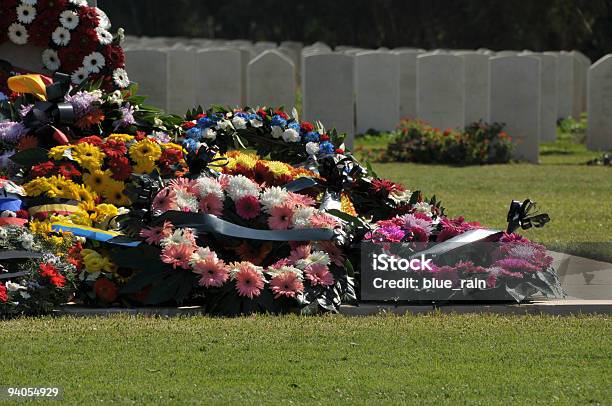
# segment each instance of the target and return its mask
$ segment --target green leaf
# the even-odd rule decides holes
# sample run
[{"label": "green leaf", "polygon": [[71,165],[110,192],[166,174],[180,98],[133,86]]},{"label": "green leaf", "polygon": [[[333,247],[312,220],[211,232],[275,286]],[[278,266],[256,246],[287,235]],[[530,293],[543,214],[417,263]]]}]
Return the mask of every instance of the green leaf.
[{"label": "green leaf", "polygon": [[16,153],[10,158],[13,162],[26,167],[30,167],[49,160],[48,155],[48,150],[41,148],[31,148]]}]

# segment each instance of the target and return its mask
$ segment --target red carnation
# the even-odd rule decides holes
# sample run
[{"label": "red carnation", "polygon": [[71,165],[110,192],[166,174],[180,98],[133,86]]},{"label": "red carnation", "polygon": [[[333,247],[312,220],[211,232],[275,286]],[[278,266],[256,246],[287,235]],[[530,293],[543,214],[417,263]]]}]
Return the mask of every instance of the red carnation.
[{"label": "red carnation", "polygon": [[0,283],[0,302],[2,302],[4,303],[8,301],[8,293],[6,288],[4,284]]},{"label": "red carnation", "polygon": [[67,179],[78,178],[82,176],[82,174],[73,164],[69,163],[63,163],[61,164],[60,164],[57,171],[59,175],[60,175]]},{"label": "red carnation", "polygon": [[196,126],[196,124],[191,121],[187,121],[181,124],[184,129],[190,129]]},{"label": "red carnation", "polygon": [[329,135],[327,134],[323,134],[322,136],[321,134],[320,140],[323,141],[329,141],[330,139]]},{"label": "red carnation", "polygon": [[197,120],[201,118],[206,117],[206,114],[199,114],[195,116],[196,121]]},{"label": "red carnation", "polygon": [[[135,140],[138,141],[144,140],[146,137],[146,133],[142,131],[136,131]],[[156,141],[153,139],[151,139],[151,141]]]},{"label": "red carnation", "polygon": [[314,126],[309,122],[302,122],[301,125],[301,129],[305,132],[310,132],[314,130]]},{"label": "red carnation", "polygon": [[125,56],[123,51],[121,47],[112,45],[107,45],[102,49],[102,53],[105,59],[106,65],[110,67],[111,69],[120,68],[124,67],[125,63]]},{"label": "red carnation", "polygon": [[78,269],[76,270],[80,270],[83,268],[84,264],[83,257],[81,256],[81,252],[83,248],[81,243],[80,242],[76,242],[68,251],[68,261]]},{"label": "red carnation", "polygon": [[69,47],[61,47],[58,51],[58,56],[61,62],[61,70],[64,72],[71,73],[83,65],[83,59],[88,53],[81,51],[77,46],[71,46]]},{"label": "red carnation", "polygon": [[53,265],[45,263],[41,263],[39,267],[41,276],[48,278],[50,283],[55,286],[59,288],[65,286],[66,278],[57,271],[57,270]]},{"label": "red carnation", "polygon": [[80,8],[78,12],[79,16],[79,25],[85,25],[83,26],[94,28],[98,26],[99,19],[95,7],[89,7],[85,6]]},{"label": "red carnation", "polygon": [[51,160],[46,162],[35,165],[31,168],[29,176],[32,178],[45,177],[51,175],[55,173],[55,165]]},{"label": "red carnation", "polygon": [[117,298],[118,294],[118,289],[117,285],[108,279],[104,278],[100,278],[94,283],[93,288],[96,296],[102,301],[106,303],[111,303]]},{"label": "red carnation", "polygon": [[88,143],[99,147],[103,142],[103,141],[100,137],[95,135],[91,135],[91,136],[84,137],[80,139],[77,143]]},{"label": "red carnation", "polygon": [[123,181],[129,179],[132,173],[132,168],[130,164],[128,159],[124,156],[116,157],[109,160],[108,165],[112,173],[112,178],[116,180]]},{"label": "red carnation", "polygon": [[114,139],[108,139],[102,147],[104,153],[110,158],[120,157],[126,155],[127,149],[124,142],[120,140]]},{"label": "red carnation", "polygon": [[51,39],[52,32],[58,27],[59,15],[64,8],[52,9],[54,8],[46,9],[38,6],[39,13],[36,18],[29,27],[29,42],[35,45],[43,47],[47,47]]},{"label": "red carnation", "polygon": [[289,119],[289,116],[284,112],[280,110],[277,110],[273,113],[280,116],[284,119],[286,120]]},{"label": "red carnation", "polygon": [[265,110],[261,109],[259,109],[258,111],[257,109],[257,114],[261,116],[262,118],[266,118],[267,116],[267,114]]},{"label": "red carnation", "polygon": [[344,153],[344,149],[340,148],[338,148],[334,151],[338,154],[342,154]]}]

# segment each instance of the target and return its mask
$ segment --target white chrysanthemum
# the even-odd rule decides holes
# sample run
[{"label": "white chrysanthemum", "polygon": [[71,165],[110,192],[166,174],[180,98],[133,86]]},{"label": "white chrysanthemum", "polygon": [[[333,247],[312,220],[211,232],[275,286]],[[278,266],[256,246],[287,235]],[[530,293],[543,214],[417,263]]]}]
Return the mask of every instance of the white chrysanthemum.
[{"label": "white chrysanthemum", "polygon": [[269,187],[264,190],[261,196],[260,201],[262,205],[265,212],[269,212],[273,207],[281,205],[285,201],[288,196],[287,190],[277,186],[272,186],[274,187]]},{"label": "white chrysanthemum", "polygon": [[226,130],[232,127],[231,121],[229,120],[223,119],[218,121],[216,127],[217,129]]},{"label": "white chrysanthemum", "polygon": [[59,20],[62,26],[69,30],[75,29],[78,26],[79,20],[78,14],[76,12],[69,10],[65,10],[60,14],[60,18]]},{"label": "white chrysanthemum", "polygon": [[418,202],[413,205],[415,212],[424,213],[428,215],[432,215],[430,203],[424,202]]},{"label": "white chrysanthemum", "polygon": [[66,46],[70,42],[71,36],[70,32],[67,29],[63,27],[58,27],[53,31],[52,35],[52,39],[55,44],[59,46]]},{"label": "white chrysanthemum", "polygon": [[241,129],[245,129],[246,127],[246,121],[244,118],[237,116],[232,119],[232,124],[236,130]]},{"label": "white chrysanthemum", "polygon": [[314,155],[318,154],[319,150],[319,144],[315,142],[308,142],[306,145],[306,152],[310,155]]},{"label": "white chrysanthemum", "polygon": [[160,241],[161,246],[165,247],[171,245],[191,244],[190,239],[185,236],[185,231],[189,229],[176,229],[171,236],[165,238]]},{"label": "white chrysanthemum", "polygon": [[91,73],[98,73],[105,65],[105,60],[102,54],[98,52],[93,52],[83,58],[83,65],[86,70]]},{"label": "white chrysanthemum", "polygon": [[84,67],[80,67],[72,73],[71,78],[72,83],[75,84],[79,84],[83,82],[89,75],[89,73]]},{"label": "white chrysanthemum", "polygon": [[284,131],[282,127],[278,126],[272,126],[271,128],[272,132],[272,136],[277,139],[281,137],[282,136]]},{"label": "white chrysanthemum", "polygon": [[321,264],[327,266],[331,263],[329,255],[323,251],[315,251],[305,259],[303,259],[296,261],[295,266],[301,269],[305,269],[308,265],[315,264]]},{"label": "white chrysanthemum", "polygon": [[60,66],[60,62],[58,54],[55,50],[51,49],[47,49],[43,51],[42,55],[42,59],[44,66],[48,69],[52,71],[54,71],[58,70]]},{"label": "white chrysanthemum", "polygon": [[107,100],[109,104],[120,105],[123,103],[123,97],[120,90],[116,90],[108,96],[108,100]]},{"label": "white chrysanthemum", "polygon": [[395,190],[390,193],[391,197],[400,202],[409,202],[412,195],[412,192],[409,190],[405,190],[401,191],[397,190]]},{"label": "white chrysanthemum", "polygon": [[289,128],[283,132],[282,137],[285,142],[298,142],[301,138],[299,134],[295,129]]},{"label": "white chrysanthemum", "polygon": [[24,300],[26,300],[30,298],[32,296],[25,291],[20,291],[19,293]]},{"label": "white chrysanthemum", "polygon": [[181,210],[191,212],[197,212],[199,204],[197,198],[192,194],[184,190],[179,189],[175,191],[176,195],[176,203]]},{"label": "white chrysanthemum", "polygon": [[129,86],[130,82],[126,71],[122,68],[116,68],[113,72],[113,79],[115,83],[115,84],[121,88],[125,88]]},{"label": "white chrysanthemum", "polygon": [[14,282],[8,281],[5,285],[6,289],[11,292],[15,292],[21,290],[26,290],[26,287]]},{"label": "white chrysanthemum", "polygon": [[111,27],[111,23],[105,12],[100,9],[96,7],[96,14],[97,12],[99,22],[98,23],[99,27],[104,28],[102,29],[109,30]]},{"label": "white chrysanthemum", "polygon": [[253,119],[249,120],[249,122],[254,128],[258,128],[263,126],[263,122],[257,119]]},{"label": "white chrysanthemum", "polygon": [[211,195],[213,195],[222,200],[224,199],[223,189],[220,183],[216,180],[206,176],[202,176],[196,180],[196,187],[199,192],[201,197],[205,197]]},{"label": "white chrysanthemum", "polygon": [[249,179],[241,175],[240,175],[230,177],[227,189],[227,193],[233,201],[237,201],[239,199],[244,196],[252,196],[259,197],[259,186],[255,183]]},{"label": "white chrysanthemum", "polygon": [[34,238],[32,234],[28,233],[25,233],[20,236],[19,240],[22,246],[25,250],[32,250],[34,246]]},{"label": "white chrysanthemum", "polygon": [[25,27],[21,24],[17,23],[14,23],[9,26],[8,31],[8,36],[10,40],[14,43],[19,45],[23,45],[27,43],[29,35]]},{"label": "white chrysanthemum", "polygon": [[98,26],[95,30],[97,35],[97,38],[100,43],[100,44],[105,45],[111,44],[113,40],[113,37],[111,33],[103,28],[99,27]]},{"label": "white chrysanthemum", "polygon": [[17,7],[16,10],[17,15],[17,19],[20,23],[27,24],[31,23],[35,18],[37,13],[35,8],[31,5],[23,3]]},{"label": "white chrysanthemum", "polygon": [[271,268],[271,267],[267,269],[267,273],[271,276],[275,276],[281,274],[289,272],[294,273],[299,280],[303,280],[303,273],[300,269],[293,266],[283,266],[279,268]]},{"label": "white chrysanthemum", "polygon": [[209,259],[216,261],[218,260],[217,256],[215,252],[210,250],[208,247],[198,247],[198,248],[192,255],[190,261],[190,265],[194,265],[195,263]]},{"label": "white chrysanthemum", "polygon": [[310,228],[310,219],[314,212],[314,208],[306,206],[307,207],[300,207],[295,210],[292,219],[294,228]]},{"label": "white chrysanthemum", "polygon": [[203,136],[205,139],[214,140],[215,140],[217,135],[215,130],[212,128],[208,128],[203,132]]}]

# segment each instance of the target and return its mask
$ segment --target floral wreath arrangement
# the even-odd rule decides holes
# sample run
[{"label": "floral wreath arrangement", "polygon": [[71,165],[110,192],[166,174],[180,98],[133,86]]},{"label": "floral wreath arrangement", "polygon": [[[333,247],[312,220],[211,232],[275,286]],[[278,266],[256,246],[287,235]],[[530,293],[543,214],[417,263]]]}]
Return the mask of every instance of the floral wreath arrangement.
[{"label": "floral wreath arrangement", "polygon": [[36,223],[32,223],[32,231],[28,228],[11,225],[0,226],[0,317],[19,315],[32,315],[50,312],[71,299],[75,291],[75,283],[76,269],[70,256],[74,246],[74,238],[70,235],[55,234],[43,229]]},{"label": "floral wreath arrangement", "polygon": [[[383,249],[395,242],[411,252],[423,251],[428,243],[446,244],[471,237],[480,225],[446,217],[439,201],[377,176],[370,166],[363,167],[343,146],[344,135],[312,123],[300,121],[295,110],[290,115],[278,108],[232,109],[216,106],[206,111],[199,107],[189,112],[183,119],[143,105],[144,99],[135,94],[135,85],[118,91],[108,87],[109,70],[96,79],[91,75],[77,86],[69,76],[57,73],[51,78],[36,74],[9,77],[10,96],[0,101],[0,167],[7,174],[0,197],[0,229],[12,237],[3,243],[13,251],[18,232],[30,232],[36,241],[53,242],[55,246],[38,244],[46,262],[66,281],[40,300],[42,310],[69,299],[92,306],[121,306],[194,304],[213,314],[228,314],[338,311],[340,304],[358,300],[360,250],[362,243],[376,244]],[[507,233],[485,230],[487,235],[505,244],[490,255],[494,262],[489,266],[475,260],[436,265],[436,271],[456,275],[477,274],[495,286],[509,287],[507,298],[520,301],[538,292],[552,296],[563,294],[543,248],[512,234],[518,227],[542,226],[549,220],[545,214],[532,214],[532,203],[512,202]],[[0,280],[8,293],[6,302],[26,303],[19,296],[29,279],[42,286],[52,273],[41,274],[40,258],[34,258],[22,270],[3,272],[13,276]],[[77,2],[59,2],[57,6],[77,13],[79,24],[89,21],[79,13],[96,13],[98,28],[101,14]],[[8,2],[25,25],[34,2]],[[70,47],[75,40],[92,41],[89,37],[70,31]],[[12,26],[12,11],[4,15],[0,25]],[[41,18],[45,5],[35,6],[35,19]],[[56,19],[46,19],[52,33]],[[18,279],[14,272],[30,272]],[[65,69],[63,58],[58,69]],[[248,147],[252,152],[237,152]]]},{"label": "floral wreath arrangement", "polygon": [[[86,0],[56,0],[52,1],[20,0],[1,0],[0,5],[2,12],[0,19],[0,42],[9,41],[14,44],[21,46],[30,44],[44,49],[41,55],[43,66],[50,72],[63,72],[69,75],[72,83],[76,85],[81,84],[84,80],[99,81],[104,89],[108,91],[127,88],[130,84],[124,64],[124,52],[120,45],[123,38],[122,31],[115,35],[110,33],[111,24],[105,13],[96,7],[88,7]],[[0,91],[8,95],[5,76],[0,87]]]}]

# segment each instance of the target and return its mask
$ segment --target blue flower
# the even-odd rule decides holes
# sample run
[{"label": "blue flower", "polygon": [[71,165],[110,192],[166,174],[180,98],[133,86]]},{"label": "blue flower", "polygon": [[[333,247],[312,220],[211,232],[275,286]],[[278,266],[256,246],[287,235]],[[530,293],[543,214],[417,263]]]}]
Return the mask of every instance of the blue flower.
[{"label": "blue flower", "polygon": [[198,140],[201,138],[202,134],[202,129],[198,127],[192,127],[192,128],[186,131],[186,135],[189,139]]},{"label": "blue flower", "polygon": [[282,116],[278,115],[274,115],[272,118],[271,123],[272,126],[278,126],[282,128],[285,128],[287,124],[287,122]]},{"label": "blue flower", "polygon": [[0,92],[0,102],[8,100],[8,97],[2,92]]},{"label": "blue flower", "polygon": [[246,120],[250,119],[249,118],[249,114],[244,112],[238,112],[234,114],[234,115],[242,118]]},{"label": "blue flower", "polygon": [[319,140],[319,133],[313,131],[305,134],[303,138],[306,142],[318,142]]},{"label": "blue flower", "polygon": [[333,154],[334,152],[334,147],[332,143],[328,141],[323,141],[319,146],[319,152],[322,154]]},{"label": "blue flower", "polygon": [[198,126],[205,129],[216,125],[217,121],[215,117],[210,117],[206,116],[199,119],[198,120]]},{"label": "blue flower", "polygon": [[193,139],[191,139],[187,138],[189,139],[184,139],[182,143],[185,148],[190,152],[196,152],[198,148],[199,144],[199,142]]},{"label": "blue flower", "polygon": [[299,133],[300,131],[300,124],[297,122],[294,121],[288,124],[288,128],[289,128],[293,129]]}]

